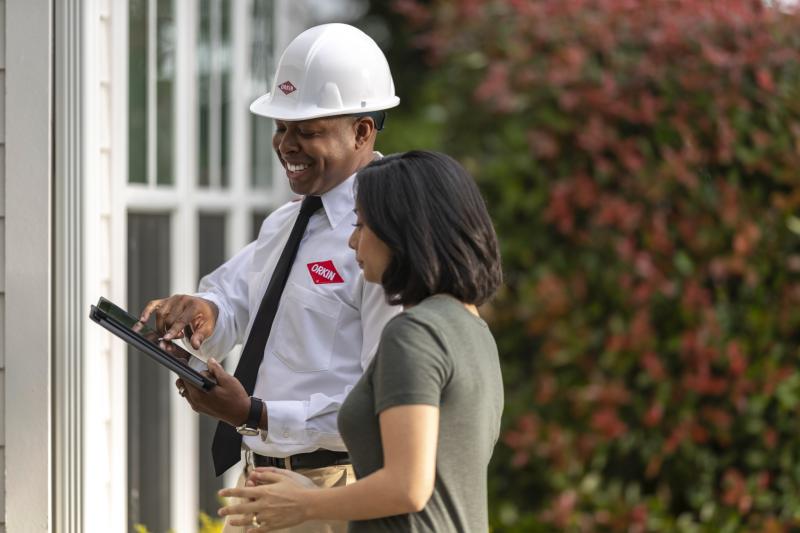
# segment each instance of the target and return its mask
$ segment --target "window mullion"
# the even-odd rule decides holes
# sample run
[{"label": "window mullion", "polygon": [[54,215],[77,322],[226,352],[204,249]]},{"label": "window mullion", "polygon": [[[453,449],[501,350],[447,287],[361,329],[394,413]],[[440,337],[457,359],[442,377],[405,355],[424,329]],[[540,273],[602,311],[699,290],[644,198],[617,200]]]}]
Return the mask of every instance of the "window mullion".
[{"label": "window mullion", "polygon": [[[173,104],[175,108],[173,155],[176,172],[174,182],[175,188],[170,195],[175,202],[172,212],[171,231],[174,238],[170,253],[171,257],[170,272],[172,283],[169,293],[191,293],[196,287],[197,259],[197,219],[198,207],[195,193],[197,185],[194,153],[197,149],[196,120],[196,103],[194,93],[196,66],[195,0],[159,0],[164,1],[174,1],[175,25],[175,68]],[[171,525],[174,531],[193,533],[197,531],[198,506],[197,492],[186,488],[196,486],[198,482],[197,464],[198,460],[197,415],[188,408],[184,400],[177,395],[173,386],[170,395],[171,434],[173,447],[170,451],[171,485],[170,489]]]},{"label": "window mullion", "polygon": [[146,111],[147,115],[147,182],[149,186],[154,187],[157,182],[157,82],[157,0],[148,0],[147,15],[147,101]]},{"label": "window mullion", "polygon": [[221,31],[221,2],[213,0],[210,4],[210,37],[211,47],[209,51],[210,57],[210,73],[209,108],[210,117],[209,124],[209,156],[210,178],[209,183],[212,188],[221,188],[221,176],[220,167],[221,163],[220,150],[221,115],[221,89],[220,85],[221,79],[220,37]]},{"label": "window mullion", "polygon": [[[249,65],[250,22],[248,16],[251,2],[232,2],[231,26],[238,29],[230,32],[231,80],[230,98],[231,102],[231,121],[230,136],[228,140],[230,159],[230,170],[229,185],[234,204],[238,206],[246,206],[249,193],[249,172],[247,143],[250,122],[248,76],[247,70]],[[250,209],[230,209],[229,214],[229,223],[226,228],[226,253],[229,258],[249,241],[250,232],[249,227]]]},{"label": "window mullion", "polygon": [[197,81],[196,77],[198,61],[197,51],[197,2],[193,0],[175,0],[175,75],[173,103],[175,107],[174,152],[176,175],[174,181],[177,192],[185,203],[193,198],[190,194],[197,188],[197,161],[195,155],[198,151],[207,149],[199,144],[197,112],[198,106]]}]

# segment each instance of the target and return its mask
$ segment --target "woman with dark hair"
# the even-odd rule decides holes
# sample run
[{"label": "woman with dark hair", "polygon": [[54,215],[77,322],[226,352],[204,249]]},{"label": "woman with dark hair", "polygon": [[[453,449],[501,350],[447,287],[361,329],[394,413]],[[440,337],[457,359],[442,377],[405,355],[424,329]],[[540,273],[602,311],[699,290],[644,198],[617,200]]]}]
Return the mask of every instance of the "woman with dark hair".
[{"label": "woman with dark hair", "polygon": [[488,530],[487,495],[487,466],[499,434],[504,395],[496,344],[486,323],[480,318],[476,307],[489,299],[503,281],[497,239],[484,202],[473,179],[454,159],[436,152],[414,151],[378,159],[357,173],[356,226],[349,241],[367,280],[381,284],[389,302],[403,305],[404,310],[386,325],[374,360],[343,403],[338,417],[340,433],[349,450],[358,481],[348,486],[319,489],[301,475],[281,469],[259,468],[250,475],[251,487],[221,490],[220,495],[251,499],[246,503],[221,508],[220,515],[244,514],[240,525],[254,525],[250,531],[269,531],[317,518],[350,520],[350,531],[396,531],[475,532]]}]

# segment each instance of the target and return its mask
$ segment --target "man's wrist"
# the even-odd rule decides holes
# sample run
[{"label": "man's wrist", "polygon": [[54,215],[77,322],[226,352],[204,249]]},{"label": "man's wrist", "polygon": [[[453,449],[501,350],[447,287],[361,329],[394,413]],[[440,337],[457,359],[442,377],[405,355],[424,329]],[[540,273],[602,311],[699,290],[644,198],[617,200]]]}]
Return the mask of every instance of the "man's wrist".
[{"label": "man's wrist", "polygon": [[258,426],[260,430],[266,433],[268,429],[268,420],[267,403],[262,401],[262,409],[260,418]]},{"label": "man's wrist", "polygon": [[240,426],[246,424],[248,419],[251,407],[252,401],[252,397],[248,396],[246,399],[241,402],[237,410],[237,414],[232,425],[235,427]]},{"label": "man's wrist", "polygon": [[264,403],[260,398],[252,397],[247,397],[247,401],[239,410],[240,412],[245,409],[243,417],[241,414],[234,419],[234,422],[238,421],[240,422],[231,424],[238,430],[241,430],[246,428],[256,430],[260,429],[260,423],[264,407]]}]

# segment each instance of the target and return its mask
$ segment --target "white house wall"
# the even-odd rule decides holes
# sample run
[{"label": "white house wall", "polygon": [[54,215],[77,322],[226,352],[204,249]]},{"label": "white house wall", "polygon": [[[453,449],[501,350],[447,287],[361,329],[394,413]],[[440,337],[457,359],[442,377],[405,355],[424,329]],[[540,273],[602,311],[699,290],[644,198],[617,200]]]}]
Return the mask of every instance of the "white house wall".
[{"label": "white house wall", "polygon": [[[5,288],[5,182],[5,98],[0,98],[0,471],[2,478],[0,485],[0,531],[5,532],[5,407],[4,403],[5,399],[4,387],[5,383]],[[0,94],[5,94],[5,0],[0,0]]]},{"label": "white house wall", "polygon": [[5,147],[5,206],[2,227],[5,269],[3,302],[6,309],[14,309],[14,313],[4,313],[4,397],[0,397],[4,413],[5,501],[5,524],[9,531],[32,533],[48,531],[52,523],[51,484],[52,459],[51,438],[51,363],[52,329],[50,310],[52,269],[51,255],[52,201],[52,72],[53,22],[52,5],[49,0],[6,0],[4,20],[12,22],[1,29],[5,42],[3,111],[0,115],[0,128]]}]

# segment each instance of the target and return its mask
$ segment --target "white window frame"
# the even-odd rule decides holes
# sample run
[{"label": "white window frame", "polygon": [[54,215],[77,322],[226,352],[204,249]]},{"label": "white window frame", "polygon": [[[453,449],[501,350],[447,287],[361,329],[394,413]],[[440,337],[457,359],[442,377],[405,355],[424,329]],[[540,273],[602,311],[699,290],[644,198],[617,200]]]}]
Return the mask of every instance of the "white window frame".
[{"label": "white window frame", "polygon": [[[128,2],[111,2],[111,78],[113,109],[111,120],[111,208],[109,295],[126,305],[126,242],[128,213],[169,212],[171,216],[172,247],[170,261],[171,293],[190,293],[196,290],[198,263],[197,229],[199,213],[224,213],[226,217],[225,255],[230,257],[251,240],[252,212],[274,209],[291,196],[286,180],[275,179],[271,188],[254,189],[251,185],[249,151],[250,124],[248,82],[250,25],[248,19],[252,0],[232,0],[232,63],[230,172],[228,188],[202,188],[197,187],[197,120],[196,47],[198,14],[196,0],[174,0],[174,17],[176,28],[176,72],[174,84],[174,182],[169,187],[155,184],[155,147],[148,134],[148,183],[142,184],[128,183],[128,99]],[[171,528],[181,532],[196,532],[198,519],[197,490],[185,490],[198,485],[197,472],[198,454],[210,451],[197,449],[198,417],[176,393],[171,396]],[[127,418],[127,371],[125,346],[121,342],[111,341],[111,415],[114,422],[109,440],[119,452],[111,458],[111,470],[118,476],[110,497],[114,500],[114,531],[127,529]],[[276,22],[272,45],[278,50],[303,29],[304,16],[297,16],[298,2],[275,0],[274,15]],[[152,133],[155,122],[155,102],[148,98],[148,127]],[[148,64],[151,91],[155,78],[155,59],[150,57]],[[234,485],[238,472],[232,469],[225,476],[225,485]],[[155,0],[149,0],[151,29],[155,24]],[[273,156],[273,177],[283,174],[279,163]]]}]

